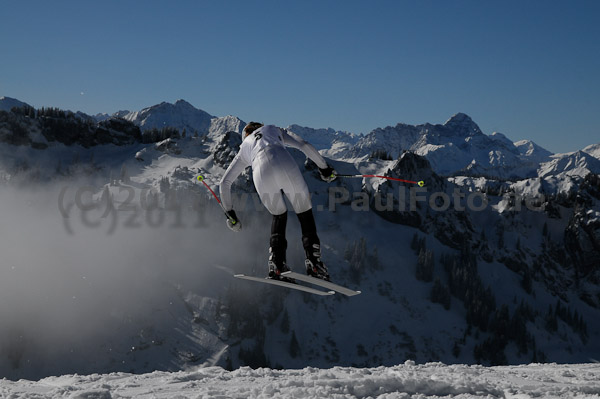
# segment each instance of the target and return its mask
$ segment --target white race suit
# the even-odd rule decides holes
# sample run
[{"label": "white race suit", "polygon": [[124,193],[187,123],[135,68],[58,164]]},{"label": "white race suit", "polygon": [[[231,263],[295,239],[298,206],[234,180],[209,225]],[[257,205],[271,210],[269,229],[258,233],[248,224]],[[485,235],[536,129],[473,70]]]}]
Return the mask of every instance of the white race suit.
[{"label": "white race suit", "polygon": [[234,181],[247,166],[252,166],[254,184],[262,203],[272,215],[281,215],[287,211],[283,195],[287,197],[297,214],[308,211],[312,208],[310,196],[306,183],[295,161],[285,146],[299,149],[320,168],[324,169],[328,167],[327,163],[314,147],[295,134],[284,129],[271,125],[266,125],[256,130],[244,139],[237,154],[221,179],[220,188],[221,201],[226,211],[232,210],[231,186]]}]

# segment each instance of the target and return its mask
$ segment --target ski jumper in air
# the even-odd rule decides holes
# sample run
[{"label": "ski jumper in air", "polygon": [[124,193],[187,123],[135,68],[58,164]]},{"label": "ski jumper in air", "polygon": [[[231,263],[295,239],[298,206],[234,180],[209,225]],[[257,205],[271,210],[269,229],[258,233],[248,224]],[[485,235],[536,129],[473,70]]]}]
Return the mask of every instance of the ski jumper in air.
[{"label": "ski jumper in air", "polygon": [[240,149],[223,176],[220,183],[220,193],[223,207],[226,212],[228,228],[238,232],[242,227],[233,209],[231,197],[231,184],[247,166],[252,166],[253,181],[262,203],[273,216],[271,230],[268,267],[269,265],[269,278],[282,279],[281,273],[290,270],[286,263],[287,242],[285,236],[287,217],[287,207],[283,196],[289,200],[301,224],[303,246],[306,254],[305,263],[307,274],[329,281],[328,270],[322,261],[320,243],[312,210],[312,203],[307,185],[295,161],[285,147],[289,146],[300,150],[318,166],[322,179],[328,182],[335,180],[335,172],[313,146],[295,134],[284,129],[271,125],[265,126],[261,123],[251,122],[243,130],[243,140]]}]

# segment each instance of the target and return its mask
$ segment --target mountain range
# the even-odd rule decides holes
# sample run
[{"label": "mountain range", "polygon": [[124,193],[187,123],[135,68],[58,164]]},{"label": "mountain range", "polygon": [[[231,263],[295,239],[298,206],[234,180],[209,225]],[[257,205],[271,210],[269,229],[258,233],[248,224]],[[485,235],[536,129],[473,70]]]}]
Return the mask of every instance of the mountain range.
[{"label": "mountain range", "polygon": [[[500,179],[521,179],[540,175],[577,174],[581,171],[600,173],[596,160],[600,158],[599,144],[590,145],[576,153],[554,154],[530,140],[522,140],[513,142],[501,133],[484,134],[476,123],[467,114],[459,113],[450,118],[443,124],[408,125],[400,123],[392,127],[378,128],[365,135],[361,135],[330,129],[317,129],[290,124],[287,128],[309,141],[326,156],[358,162],[370,159],[375,154],[385,154],[392,158],[396,158],[405,151],[411,151],[428,159],[436,173],[443,175],[483,176]],[[241,132],[245,122],[234,116],[215,117],[183,100],[178,100],[173,104],[165,102],[137,111],[118,111],[112,115],[98,114],[92,117],[81,113],[76,114],[100,122],[113,118],[121,118],[131,122],[144,131],[169,127],[192,134],[209,134],[220,136],[229,131]],[[18,100],[3,96],[0,100],[0,110],[6,110],[27,104]]]},{"label": "mountain range", "polygon": [[[314,129],[293,124],[287,128],[312,143],[326,156],[357,161],[369,160],[378,150],[395,159],[405,151],[412,151],[427,158],[436,172],[443,175],[457,174],[474,176],[481,175],[496,178],[522,178],[560,173],[575,174],[587,170],[594,173],[600,173],[596,159],[600,159],[598,147],[588,146],[577,154],[554,154],[530,140],[511,141],[501,133],[484,134],[476,123],[465,113],[457,113],[441,125],[426,124],[418,126],[399,124],[394,127],[378,128],[364,136],[332,129]],[[115,114],[138,125],[143,130],[168,126],[191,132],[214,132],[218,135],[230,130],[240,132],[246,123],[235,117],[216,118],[183,100],[179,100],[172,104],[164,102],[137,112],[121,111]]]},{"label": "mountain range", "polygon": [[[265,274],[270,217],[253,199],[252,173],[244,172],[234,184],[235,203],[244,227],[240,234],[229,233],[217,202],[197,177],[218,193],[218,182],[239,148],[244,121],[234,116],[216,117],[185,102],[163,103],[137,111],[93,116],[56,110],[34,111],[18,100],[2,97],[0,104],[0,184],[5,188],[41,185],[45,191],[60,191],[45,202],[20,192],[14,203],[51,204],[56,219],[41,213],[26,231],[37,244],[30,253],[43,250],[45,267],[26,276],[46,275],[49,267],[69,283],[64,290],[47,291],[44,301],[67,292],[78,317],[72,322],[78,327],[89,324],[109,327],[85,332],[91,339],[61,340],[60,334],[42,339],[36,329],[18,325],[0,329],[1,375],[17,378],[73,372],[178,370],[193,365],[219,365],[233,370],[241,366],[285,368],[396,365],[410,359],[420,362],[511,364],[548,361],[583,362],[600,358],[600,169],[600,143],[572,153],[554,154],[528,140],[513,142],[502,133],[485,134],[469,116],[459,112],[443,124],[401,125],[375,129],[366,135],[291,125],[287,128],[313,143],[340,174],[371,174],[425,182],[423,202],[410,195],[410,185],[383,179],[338,179],[329,185],[321,181],[314,165],[299,152],[291,150],[310,188],[325,259],[335,281],[364,292],[359,297],[322,299],[232,279],[232,273]],[[80,181],[88,183],[92,205],[115,203],[90,223],[85,208],[79,210],[74,190],[60,193],[61,188]],[[290,220],[288,262],[293,267],[302,267],[299,226]],[[3,288],[7,300],[29,310],[27,285],[12,284]],[[47,317],[48,331],[63,331],[64,316]],[[20,259],[27,255],[6,244],[2,249],[6,259]],[[101,238],[100,229],[118,228],[114,240]],[[346,198],[332,196],[330,189],[349,193]],[[22,220],[29,220],[36,208],[27,208]],[[58,272],[67,264],[75,270],[63,275]],[[75,256],[77,251],[91,254],[83,260]],[[38,230],[52,233],[36,240]],[[74,237],[78,245],[75,251],[69,244]],[[55,238],[61,245],[46,246]],[[80,279],[79,267],[88,272]],[[416,207],[406,209],[413,198]]]}]

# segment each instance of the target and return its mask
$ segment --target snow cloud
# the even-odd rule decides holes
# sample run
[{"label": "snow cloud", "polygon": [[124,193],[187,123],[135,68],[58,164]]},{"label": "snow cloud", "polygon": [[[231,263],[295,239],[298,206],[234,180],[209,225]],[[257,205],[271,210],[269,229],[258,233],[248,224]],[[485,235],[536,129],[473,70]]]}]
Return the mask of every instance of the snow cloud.
[{"label": "snow cloud", "polygon": [[84,216],[81,210],[71,206],[67,221],[57,206],[62,187],[45,185],[32,188],[0,188],[1,243],[2,253],[0,290],[0,376],[11,378],[32,378],[49,374],[90,371],[114,355],[115,359],[128,350],[125,343],[145,325],[175,325],[170,308],[183,288],[207,297],[218,297],[224,287],[215,281],[228,281],[226,275],[248,260],[250,249],[269,245],[265,234],[253,231],[250,225],[240,234],[229,233],[225,225],[225,219],[220,212],[210,212],[200,223],[196,223],[197,213],[190,209],[179,215],[185,223],[178,225],[171,220],[161,224],[150,224],[143,216],[128,226],[126,222],[133,217],[125,212],[119,212],[117,228],[109,235],[107,224],[110,217],[105,220],[95,215]]}]

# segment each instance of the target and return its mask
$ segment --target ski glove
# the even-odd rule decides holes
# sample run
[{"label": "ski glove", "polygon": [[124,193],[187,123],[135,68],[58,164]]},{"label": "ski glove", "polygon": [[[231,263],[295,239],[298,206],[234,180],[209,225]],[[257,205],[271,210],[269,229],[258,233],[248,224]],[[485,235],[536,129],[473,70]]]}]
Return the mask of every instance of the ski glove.
[{"label": "ski glove", "polygon": [[319,170],[322,180],[323,180],[329,183],[336,179],[336,172],[332,167],[328,165],[326,168],[319,168]]},{"label": "ski glove", "polygon": [[224,213],[227,217],[227,225],[229,229],[235,232],[239,232],[241,230],[242,226],[241,222],[239,220],[236,215],[235,211],[233,209]]}]

